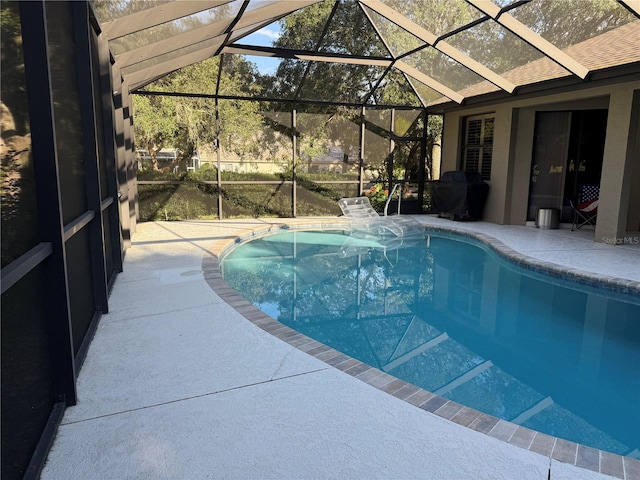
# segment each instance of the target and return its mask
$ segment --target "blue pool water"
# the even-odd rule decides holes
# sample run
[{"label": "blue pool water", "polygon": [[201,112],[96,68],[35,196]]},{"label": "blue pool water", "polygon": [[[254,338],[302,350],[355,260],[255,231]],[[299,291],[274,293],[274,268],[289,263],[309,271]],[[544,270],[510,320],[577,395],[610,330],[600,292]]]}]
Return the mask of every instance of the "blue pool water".
[{"label": "blue pool water", "polygon": [[640,297],[617,294],[536,273],[504,261],[478,241],[447,234],[433,234],[410,241],[353,237],[340,232],[319,232],[293,231],[262,237],[238,246],[221,261],[221,269],[226,282],[267,314],[294,329],[363,362],[427,390],[483,412],[541,432],[614,453],[637,456],[640,445]]}]

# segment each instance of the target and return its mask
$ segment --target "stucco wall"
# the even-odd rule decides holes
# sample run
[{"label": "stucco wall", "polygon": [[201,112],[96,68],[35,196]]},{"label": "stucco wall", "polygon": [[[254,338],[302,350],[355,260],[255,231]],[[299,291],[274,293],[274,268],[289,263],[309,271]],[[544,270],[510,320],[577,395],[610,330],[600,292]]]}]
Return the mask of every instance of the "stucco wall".
[{"label": "stucco wall", "polygon": [[[638,120],[640,81],[635,80],[602,86],[561,91],[498,103],[456,108],[445,113],[442,152],[442,172],[461,169],[460,148],[464,117],[495,112],[495,127],[492,172],[490,182],[490,192],[485,211],[484,220],[500,224],[525,224],[528,199],[529,181],[534,138],[535,116],[537,111],[551,111],[593,109],[608,109],[608,124],[603,165],[602,195],[608,195],[612,203],[606,208],[608,218],[615,217],[615,221],[606,226],[598,235],[626,229],[631,230],[637,229],[640,222],[640,190],[637,180],[640,175],[639,142],[634,142],[640,121]],[[626,177],[624,182],[608,181],[609,179],[622,178],[622,171]],[[632,115],[632,98],[634,103]],[[621,223],[618,218],[624,219]]]},{"label": "stucco wall", "polygon": [[640,90],[634,90],[632,119],[630,131],[630,138],[632,141],[629,146],[629,151],[628,155],[631,171],[629,175],[630,180],[629,208],[627,216],[627,232],[640,232]]},{"label": "stucco wall", "polygon": [[[613,91],[610,97],[609,114],[606,136],[600,190],[600,201],[598,211],[598,220],[596,228],[596,241],[602,241],[606,243],[616,243],[625,236],[631,186],[632,162],[631,153],[634,149],[635,139],[630,136],[637,130],[631,127],[630,122],[634,115],[633,108],[633,90],[629,89]],[[635,117],[637,123],[637,104]]]}]

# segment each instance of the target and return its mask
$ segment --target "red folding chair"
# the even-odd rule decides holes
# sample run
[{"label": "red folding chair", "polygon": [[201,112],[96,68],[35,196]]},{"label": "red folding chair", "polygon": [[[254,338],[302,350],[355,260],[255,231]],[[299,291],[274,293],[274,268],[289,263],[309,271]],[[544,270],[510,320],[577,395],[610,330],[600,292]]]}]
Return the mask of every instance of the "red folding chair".
[{"label": "red folding chair", "polygon": [[582,185],[577,204],[570,200],[570,205],[574,213],[574,217],[571,231],[576,230],[586,225],[590,225],[595,228],[597,218],[599,198],[599,186],[595,185]]}]

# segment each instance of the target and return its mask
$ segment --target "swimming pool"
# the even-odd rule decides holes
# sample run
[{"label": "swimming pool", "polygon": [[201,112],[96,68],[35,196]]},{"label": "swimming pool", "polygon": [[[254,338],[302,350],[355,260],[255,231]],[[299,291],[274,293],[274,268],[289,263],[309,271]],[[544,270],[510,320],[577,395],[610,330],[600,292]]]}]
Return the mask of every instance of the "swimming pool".
[{"label": "swimming pool", "polygon": [[640,444],[640,385],[640,325],[634,319],[640,318],[640,299],[550,277],[505,262],[483,244],[471,239],[439,233],[407,242],[345,236],[342,232],[315,232],[293,231],[262,237],[238,246],[221,261],[221,271],[227,283],[266,313],[294,329],[385,372],[454,401],[505,420],[592,447],[624,455],[633,454]]}]

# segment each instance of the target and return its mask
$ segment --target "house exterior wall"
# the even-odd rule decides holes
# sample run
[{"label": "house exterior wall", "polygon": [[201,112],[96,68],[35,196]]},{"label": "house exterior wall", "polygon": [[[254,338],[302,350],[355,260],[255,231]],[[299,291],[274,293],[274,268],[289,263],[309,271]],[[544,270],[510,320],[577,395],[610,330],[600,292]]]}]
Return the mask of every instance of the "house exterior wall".
[{"label": "house exterior wall", "polygon": [[636,141],[640,120],[640,81],[636,75],[628,81],[590,87],[560,89],[519,99],[456,108],[444,112],[444,127],[441,171],[460,170],[462,162],[460,146],[465,117],[478,114],[495,113],[495,126],[493,156],[489,198],[485,209],[484,220],[499,224],[525,225],[526,220],[536,112],[590,109],[608,109],[608,117],[601,185],[601,201],[596,242],[623,236],[626,231],[637,231],[640,227],[640,188],[636,179],[640,176],[640,141]]},{"label": "house exterior wall", "polygon": [[634,91],[634,106],[635,118],[632,124],[632,128],[635,124],[635,132],[631,131],[630,137],[635,139],[635,144],[631,154],[632,171],[630,176],[631,178],[631,188],[628,215],[627,218],[627,230],[631,232],[640,232],[640,119],[638,118],[640,115],[640,91]]},{"label": "house exterior wall", "polygon": [[[596,240],[608,243],[618,243],[618,239],[623,239],[627,230],[627,221],[631,191],[631,184],[632,166],[635,162],[631,155],[635,150],[636,137],[632,134],[638,130],[631,125],[633,121],[638,122],[638,99],[639,87],[635,95],[633,89],[625,89],[612,92],[610,99],[609,111],[616,114],[610,116],[607,127],[601,184],[601,191],[598,218],[596,229]],[[634,95],[637,99],[634,106]],[[634,208],[639,208],[637,202]]]}]

